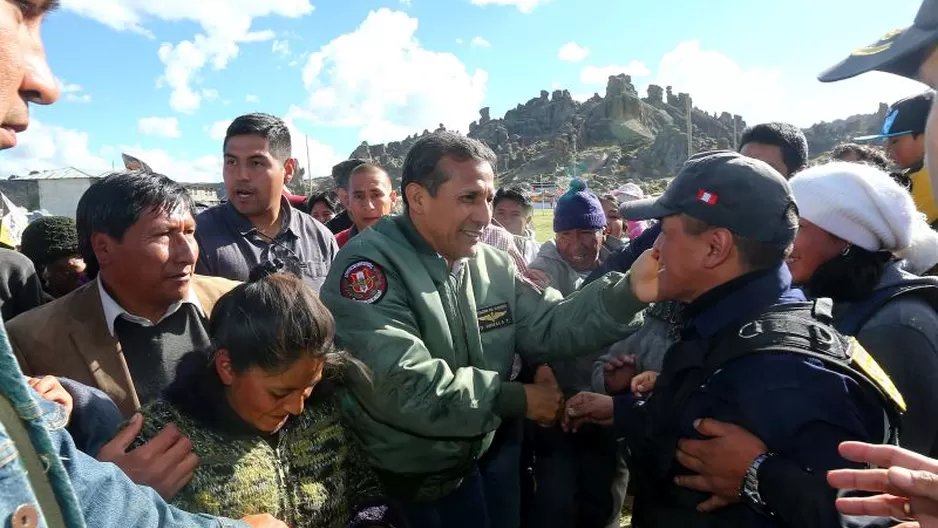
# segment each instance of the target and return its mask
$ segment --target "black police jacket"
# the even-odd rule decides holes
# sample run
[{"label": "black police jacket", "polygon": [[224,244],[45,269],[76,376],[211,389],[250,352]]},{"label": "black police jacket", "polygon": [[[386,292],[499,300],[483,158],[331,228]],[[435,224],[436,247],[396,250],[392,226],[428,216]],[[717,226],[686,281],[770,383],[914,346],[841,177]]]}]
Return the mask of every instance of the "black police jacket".
[{"label": "black police jacket", "polygon": [[[831,351],[809,345],[807,353],[790,346],[767,347],[752,339],[755,349],[748,350],[738,337],[746,323],[763,318],[767,312],[796,308],[798,312],[779,317],[812,317],[801,291],[791,289],[787,267],[750,274],[710,291],[687,308],[691,321],[679,342],[668,351],[653,395],[645,402],[626,394],[615,397],[615,429],[626,440],[636,491],[633,524],[638,528],[681,527],[842,526],[834,507],[835,490],[816,486],[812,497],[789,494],[780,496],[764,489],[768,512],[740,503],[706,515],[695,508],[709,496],[674,485],[674,476],[690,473],[673,458],[680,438],[700,438],[693,427],[694,420],[707,417],[739,425],[759,437],[775,453],[798,471],[798,478],[812,478],[815,484],[830,469],[855,467],[837,455],[837,447],[842,441],[853,440],[880,443],[886,439],[885,398],[866,378],[847,366],[842,354],[846,346],[839,335]],[[821,321],[812,321],[829,336],[837,334]],[[835,365],[834,357],[841,357],[843,365]]]}]

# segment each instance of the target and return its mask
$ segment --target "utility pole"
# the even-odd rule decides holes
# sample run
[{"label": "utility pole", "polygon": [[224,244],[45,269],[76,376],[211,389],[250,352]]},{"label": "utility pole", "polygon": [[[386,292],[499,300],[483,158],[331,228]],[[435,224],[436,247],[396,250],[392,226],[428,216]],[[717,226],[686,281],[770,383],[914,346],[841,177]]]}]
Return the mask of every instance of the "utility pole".
[{"label": "utility pole", "polygon": [[738,138],[737,133],[737,117],[734,113],[732,116],[733,124],[733,142],[731,146],[732,149],[736,149],[737,147]]},{"label": "utility pole", "polygon": [[311,171],[309,145],[309,140],[308,136],[304,133],[306,148],[306,155],[307,159],[306,172],[307,179],[306,186],[307,189],[306,194],[311,193],[312,189],[312,179],[313,177]]},{"label": "utility pole", "polygon": [[688,159],[694,154],[693,148],[692,115],[692,101],[689,93],[686,98],[686,125],[687,131],[688,151]]}]

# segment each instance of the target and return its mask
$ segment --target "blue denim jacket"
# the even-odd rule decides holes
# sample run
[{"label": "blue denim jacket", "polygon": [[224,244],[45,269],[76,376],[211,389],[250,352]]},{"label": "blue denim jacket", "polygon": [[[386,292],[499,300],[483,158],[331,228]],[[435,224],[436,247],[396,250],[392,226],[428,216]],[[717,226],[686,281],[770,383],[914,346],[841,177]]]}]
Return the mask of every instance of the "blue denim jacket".
[{"label": "blue denim jacket", "polygon": [[[5,330],[0,324],[0,389],[16,409],[23,421],[35,449],[48,468],[47,473],[67,527],[119,528],[178,526],[223,528],[248,526],[243,522],[187,513],[169,505],[151,488],[135,485],[115,464],[99,462],[78,450],[66,429],[67,416],[63,407],[43,399],[26,385],[24,377],[12,353]],[[15,510],[24,505],[39,506],[16,450],[5,429],[0,422],[0,525],[7,526]],[[48,526],[40,511],[39,527]]]}]

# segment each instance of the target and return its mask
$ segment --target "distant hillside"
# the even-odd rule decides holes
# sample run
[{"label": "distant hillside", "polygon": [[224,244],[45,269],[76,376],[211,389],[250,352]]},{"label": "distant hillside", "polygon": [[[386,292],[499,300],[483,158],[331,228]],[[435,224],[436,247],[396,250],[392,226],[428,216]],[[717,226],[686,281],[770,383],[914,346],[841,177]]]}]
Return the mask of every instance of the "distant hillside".
[{"label": "distant hillside", "polygon": [[[480,119],[471,124],[468,135],[484,142],[494,150],[498,157],[499,185],[518,184],[524,186],[537,182],[548,183],[553,181],[562,187],[573,175],[585,177],[596,191],[608,190],[628,181],[635,181],[648,190],[660,190],[664,179],[673,176],[687,157],[687,108],[689,95],[684,93],[673,94],[671,87],[649,86],[645,97],[640,97],[629,76],[619,75],[609,77],[604,97],[597,94],[583,103],[575,101],[567,90],[541,91],[540,95],[508,111],[502,119],[491,119],[489,108],[480,109]],[[805,130],[812,158],[821,155],[840,143],[860,135],[875,133],[880,127],[887,108],[883,103],[875,114],[856,115],[829,123],[819,123]],[[724,112],[717,116],[692,107],[693,151],[734,148],[747,124],[742,117]],[[415,141],[430,131],[400,141],[377,145],[362,144],[349,156],[373,160],[386,167],[397,183],[405,155]],[[329,179],[320,179],[319,185],[330,185]]]}]

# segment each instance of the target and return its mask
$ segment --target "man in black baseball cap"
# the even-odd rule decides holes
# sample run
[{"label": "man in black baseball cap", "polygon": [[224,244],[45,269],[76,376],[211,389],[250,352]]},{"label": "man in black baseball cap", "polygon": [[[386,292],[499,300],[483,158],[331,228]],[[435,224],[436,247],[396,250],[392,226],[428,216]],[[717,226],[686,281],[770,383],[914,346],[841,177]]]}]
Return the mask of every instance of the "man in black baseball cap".
[{"label": "man in black baseball cap", "polygon": [[[688,302],[680,293],[707,289],[714,285],[706,283],[723,277],[725,269],[721,270],[720,277],[705,277],[710,270],[691,269],[704,263],[695,261],[696,250],[706,252],[704,247],[685,247],[688,237],[668,235],[683,234],[682,228],[688,227],[691,234],[699,234],[708,229],[721,227],[725,234],[718,236],[725,259],[732,260],[733,253],[740,253],[735,239],[742,238],[749,242],[743,244],[747,254],[738,254],[740,271],[779,265],[784,261],[786,249],[792,244],[797,230],[797,212],[789,185],[783,176],[766,163],[731,151],[718,151],[695,155],[687,161],[678,175],[660,198],[625,203],[620,211],[627,220],[663,219],[662,232],[666,241],[681,240],[679,244],[664,244],[659,248],[664,269],[658,279],[662,296]],[[685,284],[685,280],[700,284]]]},{"label": "man in black baseball cap", "polygon": [[[642,527],[809,526],[840,526],[833,490],[821,490],[810,498],[794,493],[788,475],[807,467],[820,474],[847,464],[835,453],[839,442],[849,439],[879,440],[884,429],[884,410],[853,379],[863,375],[848,369],[823,368],[829,358],[845,358],[847,342],[836,338],[822,305],[809,304],[801,291],[793,288],[785,260],[798,229],[797,207],[787,180],[767,163],[732,152],[720,151],[700,154],[689,159],[661,198],[627,203],[622,212],[630,220],[662,218],[662,230],[650,255],[659,257],[658,301],[684,301],[679,341],[666,351],[663,368],[649,397],[636,396],[628,389],[612,397],[584,392],[568,400],[565,426],[575,429],[584,421],[612,423],[616,434],[628,444],[636,491],[632,523]],[[733,445],[735,456],[714,461],[699,453],[688,455],[691,431],[705,437],[723,437],[728,429],[751,431],[756,441]],[[711,472],[728,473],[715,488],[701,475],[705,459]],[[606,371],[606,386],[623,386],[612,374],[618,367]],[[767,470],[772,479],[763,482]]]},{"label": "man in black baseball cap", "polygon": [[880,134],[855,138],[856,141],[877,140],[885,140],[886,155],[901,169],[892,176],[909,190],[919,211],[926,215],[929,225],[938,221],[938,207],[934,196],[929,174],[924,165],[926,148],[926,126],[930,109],[934,98],[934,92],[929,91],[900,100],[890,107],[883,122]]}]

